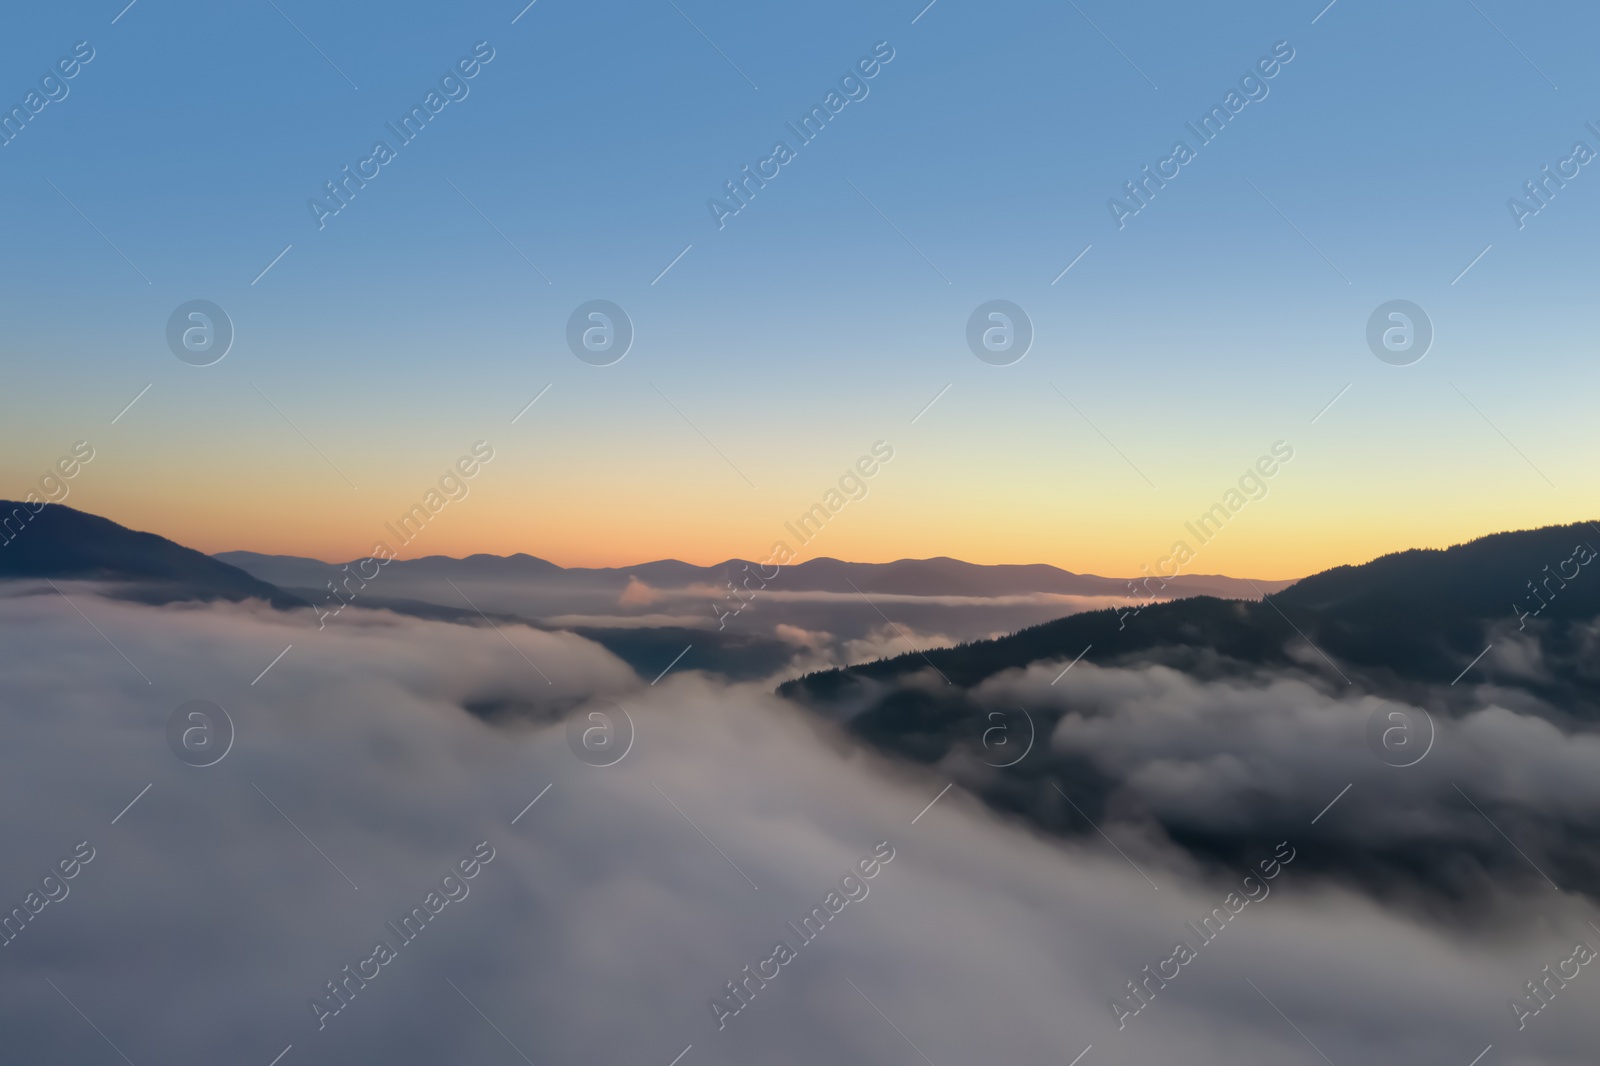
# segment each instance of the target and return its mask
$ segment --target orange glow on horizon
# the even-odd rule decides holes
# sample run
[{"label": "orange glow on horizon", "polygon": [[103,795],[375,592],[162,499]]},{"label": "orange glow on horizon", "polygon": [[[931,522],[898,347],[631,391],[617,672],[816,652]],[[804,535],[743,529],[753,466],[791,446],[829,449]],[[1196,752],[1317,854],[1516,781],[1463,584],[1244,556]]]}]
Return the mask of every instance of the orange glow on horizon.
[{"label": "orange glow on horizon", "polygon": [[[1179,574],[1219,574],[1263,580],[1287,580],[1411,548],[1440,548],[1505,530],[1506,524],[1481,514],[1435,515],[1403,525],[1392,518],[1331,531],[1317,516],[1262,512],[1253,524],[1224,528],[1200,545],[1184,523],[1123,515],[1096,516],[1062,538],[1043,532],[1051,523],[1007,522],[998,530],[974,516],[963,522],[887,526],[845,509],[802,543],[793,519],[763,520],[749,513],[705,528],[688,521],[651,526],[619,515],[608,521],[517,507],[495,500],[447,506],[405,545],[392,518],[372,519],[365,501],[323,507],[316,522],[305,522],[301,513],[254,500],[219,508],[216,498],[191,498],[156,506],[137,493],[82,492],[65,502],[137,530],[152,532],[206,553],[240,550],[342,562],[371,553],[381,541],[399,557],[529,554],[564,567],[621,568],[667,558],[707,567],[734,558],[764,561],[780,543],[793,552],[791,564],[822,556],[869,564],[944,556],[979,565],[1044,563],[1077,573],[1137,577],[1169,555],[1176,541],[1188,542],[1195,555]],[[1551,508],[1548,513],[1513,528],[1563,524],[1579,519]]]}]

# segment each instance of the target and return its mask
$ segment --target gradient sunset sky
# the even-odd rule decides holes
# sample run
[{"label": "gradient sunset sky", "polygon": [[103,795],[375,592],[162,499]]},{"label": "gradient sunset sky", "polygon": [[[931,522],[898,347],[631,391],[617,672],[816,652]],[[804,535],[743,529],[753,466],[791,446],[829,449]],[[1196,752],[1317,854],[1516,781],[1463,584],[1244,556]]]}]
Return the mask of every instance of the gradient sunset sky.
[{"label": "gradient sunset sky", "polygon": [[[479,439],[496,456],[404,555],[528,552],[568,566],[758,558],[879,439],[895,454],[801,554],[871,561],[940,555],[1126,575],[1154,562],[1278,440],[1295,454],[1185,570],[1284,579],[1399,549],[1596,516],[1596,266],[1600,165],[1585,165],[1520,229],[1506,202],[1584,141],[1599,151],[1599,10],[1569,2],[1528,9],[1505,0],[1304,3],[824,2],[762,12],[726,1],[358,3],[69,2],[14,11],[0,46],[0,104],[13,108],[82,40],[95,55],[0,152],[0,186],[10,207],[0,297],[7,326],[0,376],[0,496],[19,498],[80,438],[96,450],[64,502],[206,551],[239,549],[343,559],[362,554]],[[306,202],[357,160],[481,41],[495,58],[322,229]],[[989,299],[1013,300],[1030,315],[1037,339],[1020,363],[993,367],[967,350],[967,316]],[[593,367],[567,350],[567,317],[591,299],[613,300],[630,314],[637,338],[620,363]],[[223,306],[238,334],[226,359],[194,368],[167,349],[168,315],[197,297]],[[1394,298],[1417,302],[1437,331],[1428,356],[1408,367],[1382,363],[1366,346],[1368,315]],[[894,55],[809,145],[787,130],[881,41]],[[1205,146],[1187,130],[1281,41],[1294,54]],[[721,230],[706,203],[780,139],[797,155]],[[1120,230],[1106,204],[1183,139],[1197,154]]]}]

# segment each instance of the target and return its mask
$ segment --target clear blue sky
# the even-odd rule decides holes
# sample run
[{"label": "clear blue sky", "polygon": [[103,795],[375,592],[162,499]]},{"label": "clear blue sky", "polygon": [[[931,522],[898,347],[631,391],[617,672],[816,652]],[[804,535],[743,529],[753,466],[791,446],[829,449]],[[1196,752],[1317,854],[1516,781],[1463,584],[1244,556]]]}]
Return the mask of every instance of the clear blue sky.
[{"label": "clear blue sky", "polygon": [[[1591,470],[1599,167],[1588,166],[1519,231],[1505,202],[1600,124],[1599,13],[1590,4],[1455,0],[1314,3],[826,2],[770,9],[714,0],[571,1],[466,3],[136,2],[68,2],[13,11],[0,46],[0,101],[15,107],[79,40],[95,55],[0,154],[0,185],[9,207],[0,289],[8,349],[0,371],[1,491],[16,495],[77,438],[94,439],[102,461],[80,479],[81,504],[203,546],[352,554],[476,438],[497,441],[500,482],[440,548],[532,551],[575,562],[600,521],[607,558],[754,554],[876,438],[899,449],[871,516],[840,532],[830,555],[936,554],[1131,571],[1280,437],[1302,456],[1277,507],[1236,538],[1279,577],[1389,547],[1580,516],[1600,483]],[[1179,139],[1281,40],[1295,58],[1121,231],[1106,202]],[[320,231],[306,202],[370,146],[482,41],[495,58]],[[1362,340],[1368,313],[1395,297],[1421,303],[1438,331],[1428,358],[1406,369],[1380,364]],[[562,338],[572,309],[598,297],[627,308],[639,337],[623,362],[599,369],[574,359]],[[975,360],[962,339],[968,313],[993,297],[1019,303],[1038,333],[1027,359],[1002,369]],[[239,334],[225,361],[197,371],[166,350],[166,317],[193,297],[223,305]],[[813,142],[801,147],[788,129],[882,40],[895,55]],[[784,139],[798,154],[720,231],[706,201]],[[108,420],[148,382],[152,391],[115,427]],[[552,391],[515,427],[509,419],[548,383]],[[1353,387],[1315,426],[1309,420],[1348,383]]]}]

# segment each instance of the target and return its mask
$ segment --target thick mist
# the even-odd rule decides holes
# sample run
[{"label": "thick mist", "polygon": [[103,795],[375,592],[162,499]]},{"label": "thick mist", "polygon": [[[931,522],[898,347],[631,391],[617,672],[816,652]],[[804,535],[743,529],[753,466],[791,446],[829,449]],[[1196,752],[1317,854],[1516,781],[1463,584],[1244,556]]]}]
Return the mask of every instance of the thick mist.
[{"label": "thick mist", "polygon": [[[1332,875],[1326,853],[1358,837],[1478,839],[1470,806],[1459,818],[1385,802],[1347,728],[1362,706],[1293,681],[1203,685],[1166,671],[1075,670],[1063,680],[1012,674],[973,694],[996,705],[1058,700],[1065,715],[1036,755],[1072,755],[1119,782],[1114,800],[1091,811],[1104,833],[1050,839],[993,813],[950,782],[952,766],[911,769],[865,752],[841,729],[755,687],[674,671],[651,686],[602,648],[569,634],[445,624],[352,608],[319,632],[312,615],[249,604],[142,606],[101,597],[93,584],[16,582],[0,600],[8,737],[0,755],[0,798],[8,817],[0,893],[18,907],[80,842],[95,852],[0,952],[8,1045],[17,1061],[173,1063],[313,1063],[673,1063],[740,1063],[1037,1061],[1097,1063],[1386,1062],[1463,1066],[1492,1041],[1494,1062],[1578,1063],[1592,1053],[1592,975],[1585,969],[1519,1032],[1507,1001],[1584,938],[1600,944],[1594,908],[1534,877],[1502,879],[1474,921]],[[1431,758],[1406,771],[1422,790],[1455,780],[1491,814],[1514,799],[1547,815],[1501,826],[1537,859],[1554,848],[1545,837],[1593,816],[1595,747],[1489,701],[1481,712],[1447,728]],[[168,744],[168,719],[190,699],[220,704],[236,729],[231,749],[211,766],[186,765]],[[1169,838],[1156,815],[1272,842],[1228,871]],[[720,1029],[710,1004],[782,942],[797,951]],[[566,723],[596,713],[619,730],[632,721],[633,743],[615,765],[599,766]],[[1135,1015],[1111,1006],[1181,941],[1196,953]],[[382,941],[394,951],[331,1017],[310,1006]],[[409,944],[386,924],[448,896]],[[855,891],[839,883],[883,843],[894,855]],[[788,926],[821,906],[828,921],[809,943]],[[1220,908],[1229,916],[1209,943],[1189,927]],[[1313,826],[1318,809],[1354,778],[1354,788]],[[1262,879],[1279,841],[1294,857]]]}]

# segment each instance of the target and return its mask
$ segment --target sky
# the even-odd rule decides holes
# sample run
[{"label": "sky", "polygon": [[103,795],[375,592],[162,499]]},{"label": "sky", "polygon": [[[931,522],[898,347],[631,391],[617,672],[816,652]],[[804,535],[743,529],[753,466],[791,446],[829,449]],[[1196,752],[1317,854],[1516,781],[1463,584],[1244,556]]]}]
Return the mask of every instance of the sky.
[{"label": "sky", "polygon": [[[939,555],[1124,575],[1153,564],[1278,441],[1294,452],[1186,570],[1283,579],[1405,548],[1594,516],[1592,251],[1600,199],[1587,165],[1520,221],[1507,202],[1583,142],[1600,151],[1600,80],[1589,55],[1600,12],[1571,2],[1526,9],[1503,0],[1214,4],[827,2],[760,12],[719,0],[417,4],[67,2],[13,12],[0,48],[4,108],[20,107],[63,57],[91,54],[0,147],[0,189],[12,206],[0,274],[0,496],[21,497],[80,439],[94,449],[61,501],[208,551],[244,549],[342,559],[365,553],[480,440],[494,455],[405,555],[528,552],[568,566],[760,558],[880,440],[894,452],[802,554],[874,561]],[[999,367],[968,348],[968,317],[992,299],[1020,306],[1035,336],[1024,358]],[[1393,299],[1419,305],[1435,335],[1420,361],[1392,366],[1368,347],[1368,318]],[[193,299],[220,306],[235,336],[220,362],[190,366],[168,345],[168,319]],[[594,299],[622,307],[635,335],[621,360],[596,366],[568,348],[568,318]],[[735,215],[707,204],[783,140],[794,154]],[[1181,138],[1194,154],[1135,214],[1122,186],[1169,158]],[[371,156],[380,138],[395,151],[335,214],[323,186]],[[808,144],[787,128],[833,91],[854,96]],[[1233,91],[1254,97],[1205,145],[1187,128]],[[432,90],[448,98],[409,144],[388,129]],[[1278,50],[1272,77],[1240,83]]]}]

